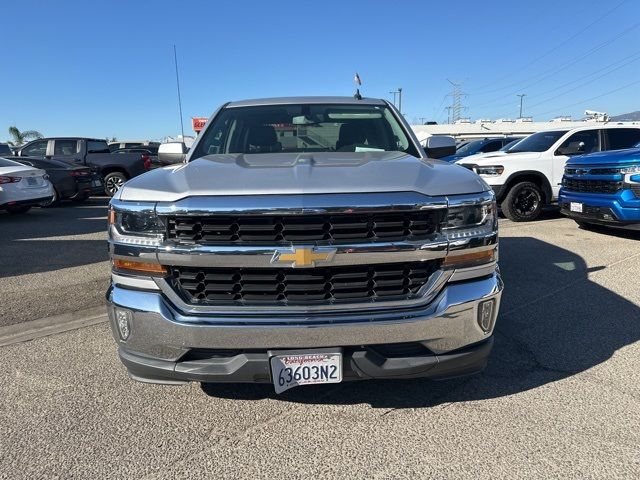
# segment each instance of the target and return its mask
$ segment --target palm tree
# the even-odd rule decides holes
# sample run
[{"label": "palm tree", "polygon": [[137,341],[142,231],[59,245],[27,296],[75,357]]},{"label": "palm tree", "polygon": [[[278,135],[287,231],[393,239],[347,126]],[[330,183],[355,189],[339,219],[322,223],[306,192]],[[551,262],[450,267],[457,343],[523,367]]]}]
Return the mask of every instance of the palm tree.
[{"label": "palm tree", "polygon": [[6,142],[13,146],[19,146],[23,144],[28,140],[42,138],[43,136],[40,132],[33,130],[20,131],[16,126],[11,126],[8,130],[11,137],[12,137],[12,141]]}]

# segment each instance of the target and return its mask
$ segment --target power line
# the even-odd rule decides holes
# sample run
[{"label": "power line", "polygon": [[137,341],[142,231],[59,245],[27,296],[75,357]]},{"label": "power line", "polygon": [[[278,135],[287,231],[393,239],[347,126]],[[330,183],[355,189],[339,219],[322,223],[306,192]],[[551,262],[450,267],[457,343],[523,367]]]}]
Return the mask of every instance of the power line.
[{"label": "power line", "polygon": [[557,112],[563,110],[582,104],[595,100],[616,92],[623,90],[632,86],[640,83],[640,79],[630,83],[623,86],[596,96],[577,102],[568,105],[544,112],[539,113],[536,115],[545,115],[551,113]]},{"label": "power line", "polygon": [[[546,57],[583,33],[612,13],[628,1],[627,0],[623,0],[615,6],[571,36],[552,48],[523,66],[517,69],[511,71],[519,73],[526,69],[538,61]],[[500,89],[494,90],[479,93],[471,91],[471,94],[480,94],[489,93],[501,90]],[[512,77],[514,73],[512,73],[502,77],[502,79]],[[492,84],[488,84],[477,89],[481,90]],[[509,87],[501,87],[505,89]]]},{"label": "power line", "polygon": [[540,105],[556,99],[594,82],[624,67],[636,61],[640,60],[640,55],[634,59],[619,66],[607,72],[592,79],[574,86],[566,91],[562,93],[555,95],[530,106],[531,109]]},{"label": "power line", "polygon": [[[582,55],[569,62],[566,63],[559,67],[552,68],[530,78],[537,78],[537,80],[529,84],[521,85],[519,89],[500,96],[476,106],[476,107],[480,107],[493,104],[495,101],[512,96],[524,89],[528,89],[540,83],[547,78],[555,75],[559,72],[563,71],[614,42],[615,41],[640,26],[640,22],[638,22],[608,40],[597,45]],[[498,91],[511,86],[519,85],[515,83],[508,87],[504,87]]]},{"label": "power line", "polygon": [[[542,101],[529,107],[531,108],[564,95],[596,80],[604,77],[636,61],[640,60],[640,50],[630,55],[585,75],[581,75],[580,79],[586,79],[603,71],[610,70],[599,76],[594,79],[576,86],[576,80],[574,79],[557,86],[551,89],[541,92],[531,98],[539,98],[549,93],[557,92],[561,89],[568,86],[574,87],[561,94]],[[507,102],[505,103],[494,106],[497,108],[505,107],[512,105],[512,102]]]}]

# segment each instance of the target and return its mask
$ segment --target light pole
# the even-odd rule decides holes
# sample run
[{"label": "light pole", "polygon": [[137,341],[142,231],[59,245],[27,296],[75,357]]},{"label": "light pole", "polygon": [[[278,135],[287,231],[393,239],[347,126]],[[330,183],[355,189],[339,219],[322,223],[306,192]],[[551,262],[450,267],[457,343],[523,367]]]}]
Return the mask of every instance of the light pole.
[{"label": "light pole", "polygon": [[393,94],[393,105],[396,106],[396,96],[398,93],[398,91],[391,91],[388,93]]},{"label": "light pole", "polygon": [[523,106],[523,97],[527,95],[525,94],[519,94],[516,96],[520,97],[520,109],[519,118],[522,118]]},{"label": "light pole", "polygon": [[398,88],[398,109],[400,113],[401,115],[402,113],[402,88]]}]

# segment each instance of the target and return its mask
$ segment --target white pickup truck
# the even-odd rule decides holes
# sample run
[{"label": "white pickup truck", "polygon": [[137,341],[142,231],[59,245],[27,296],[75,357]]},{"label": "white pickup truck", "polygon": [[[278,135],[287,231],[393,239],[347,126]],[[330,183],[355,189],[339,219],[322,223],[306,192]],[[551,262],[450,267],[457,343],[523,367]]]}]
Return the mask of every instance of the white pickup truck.
[{"label": "white pickup truck", "polygon": [[571,156],[586,154],[600,151],[624,149],[629,148],[640,142],[640,125],[616,125],[595,124],[573,129],[561,128],[535,133],[519,142],[507,151],[501,151],[479,157],[461,159],[457,163],[476,172],[493,188],[504,215],[511,220],[516,222],[533,221],[539,216],[544,206],[557,201],[566,162]]}]

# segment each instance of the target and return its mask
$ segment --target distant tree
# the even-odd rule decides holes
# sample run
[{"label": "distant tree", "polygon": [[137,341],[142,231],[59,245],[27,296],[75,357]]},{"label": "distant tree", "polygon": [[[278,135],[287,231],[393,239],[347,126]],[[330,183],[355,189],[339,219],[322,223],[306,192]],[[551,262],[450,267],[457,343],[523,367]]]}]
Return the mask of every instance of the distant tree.
[{"label": "distant tree", "polygon": [[8,130],[11,137],[11,141],[6,142],[14,146],[19,146],[30,140],[35,139],[42,138],[43,136],[40,132],[33,130],[20,131],[16,126],[11,126]]}]

